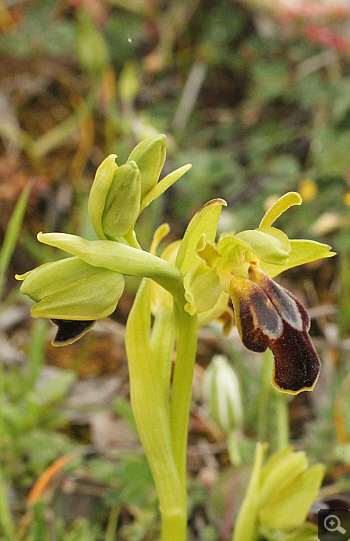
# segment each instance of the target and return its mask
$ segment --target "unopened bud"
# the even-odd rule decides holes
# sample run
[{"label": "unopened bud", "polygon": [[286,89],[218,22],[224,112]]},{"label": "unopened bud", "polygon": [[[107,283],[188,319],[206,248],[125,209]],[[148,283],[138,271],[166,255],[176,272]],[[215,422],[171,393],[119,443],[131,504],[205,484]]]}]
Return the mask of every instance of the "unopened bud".
[{"label": "unopened bud", "polygon": [[96,233],[101,240],[118,240],[128,232],[135,222],[139,213],[140,205],[141,182],[140,173],[135,162],[129,162],[118,168],[115,162],[116,156],[112,154],[105,159],[97,170],[90,194],[88,205],[89,216]]},{"label": "unopened bud", "polygon": [[205,400],[208,405],[210,414],[213,419],[224,432],[228,433],[237,428],[241,428],[243,416],[239,384],[236,374],[224,356],[220,355],[215,355],[205,373],[203,383],[203,393]]},{"label": "unopened bud", "polygon": [[139,213],[140,205],[141,181],[140,176],[140,172],[135,162],[131,161],[121,166],[115,171],[110,189],[108,192],[102,217],[102,225],[103,231],[107,239],[116,239],[124,236],[134,224]]},{"label": "unopened bud", "polygon": [[212,360],[210,365],[206,370],[203,382],[203,395],[205,400],[208,405],[210,415],[216,423],[226,434],[229,454],[232,464],[237,465],[240,463],[240,455],[238,445],[238,441],[243,421],[243,415],[239,384],[238,379],[234,371],[227,361],[225,357],[221,355],[217,355]]}]

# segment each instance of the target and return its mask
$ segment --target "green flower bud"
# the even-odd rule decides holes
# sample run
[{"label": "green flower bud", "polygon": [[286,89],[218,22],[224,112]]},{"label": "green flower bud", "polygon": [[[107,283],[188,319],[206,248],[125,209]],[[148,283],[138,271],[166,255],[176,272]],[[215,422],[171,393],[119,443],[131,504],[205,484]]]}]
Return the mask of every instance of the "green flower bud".
[{"label": "green flower bud", "polygon": [[87,321],[100,319],[109,315],[114,311],[124,288],[124,279],[122,275],[112,270],[89,265],[77,257],[70,257],[59,261],[43,265],[16,278],[22,280],[21,291],[37,303],[31,309],[32,317],[41,317],[55,319]]},{"label": "green flower bud", "polygon": [[114,173],[112,183],[107,195],[104,209],[102,217],[102,225],[103,231],[107,239],[117,239],[124,236],[133,226],[138,216],[140,207],[141,185],[141,181],[140,172],[135,162],[131,161],[117,168]]},{"label": "green flower bud", "polygon": [[205,373],[203,381],[203,396],[209,408],[210,415],[219,427],[224,431],[228,438],[228,445],[231,462],[236,465],[240,463],[240,458],[237,443],[237,437],[242,426],[243,420],[242,404],[240,394],[239,381],[234,371],[224,356],[220,355],[215,355]]},{"label": "green flower bud", "polygon": [[130,162],[118,168],[115,162],[116,155],[112,154],[103,161],[97,170],[93,184],[90,193],[88,205],[88,210],[91,222],[99,238],[103,240],[107,239],[112,240],[119,239],[127,233],[136,221],[140,207],[141,181],[139,170],[135,162]]},{"label": "green flower bud", "polygon": [[157,135],[153,135],[144,139],[135,147],[128,158],[128,162],[132,161],[136,162],[141,174],[141,202],[157,183],[165,161],[166,153],[166,136],[162,134]]}]

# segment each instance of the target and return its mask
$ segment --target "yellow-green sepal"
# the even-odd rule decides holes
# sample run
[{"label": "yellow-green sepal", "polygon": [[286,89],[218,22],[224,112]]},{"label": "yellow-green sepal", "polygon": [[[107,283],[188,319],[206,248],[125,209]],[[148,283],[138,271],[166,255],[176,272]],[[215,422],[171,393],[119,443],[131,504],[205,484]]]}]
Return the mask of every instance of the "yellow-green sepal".
[{"label": "yellow-green sepal", "polygon": [[78,257],[90,265],[111,270],[126,275],[138,276],[151,278],[159,283],[163,287],[174,294],[181,294],[183,278],[179,270],[173,265],[162,259],[148,252],[133,247],[127,244],[106,240],[88,241],[78,236],[61,233],[39,233],[37,237],[40,242],[63,250]]},{"label": "yellow-green sepal", "polygon": [[109,269],[91,266],[77,257],[71,257],[41,266],[17,278],[22,279],[21,292],[27,295],[36,302],[31,311],[33,317],[41,317],[53,319],[82,320],[93,320],[100,319],[109,315],[114,311],[124,289],[124,279],[122,275]]}]

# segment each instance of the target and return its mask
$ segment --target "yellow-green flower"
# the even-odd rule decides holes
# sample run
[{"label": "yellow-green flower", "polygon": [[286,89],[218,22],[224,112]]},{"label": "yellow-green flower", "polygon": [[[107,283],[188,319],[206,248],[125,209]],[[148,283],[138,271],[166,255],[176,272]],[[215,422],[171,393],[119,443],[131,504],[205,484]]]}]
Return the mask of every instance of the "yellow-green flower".
[{"label": "yellow-green flower", "polygon": [[281,213],[292,205],[302,203],[299,194],[292,192],[282,197],[265,215],[258,229],[223,236],[217,244],[207,239],[205,234],[200,235],[196,250],[197,263],[193,261],[184,278],[184,282],[188,303],[186,308],[190,314],[207,313],[217,307],[223,291],[231,298],[234,309],[236,322],[243,344],[252,351],[261,352],[268,348],[272,350],[275,359],[274,384],[279,390],[295,394],[303,390],[311,390],[317,379],[320,366],[320,361],[308,334],[310,322],[307,312],[300,302],[287,291],[276,283],[271,278],[289,268],[320,258],[332,256],[329,246],[308,240],[291,240],[281,231],[271,225]]}]

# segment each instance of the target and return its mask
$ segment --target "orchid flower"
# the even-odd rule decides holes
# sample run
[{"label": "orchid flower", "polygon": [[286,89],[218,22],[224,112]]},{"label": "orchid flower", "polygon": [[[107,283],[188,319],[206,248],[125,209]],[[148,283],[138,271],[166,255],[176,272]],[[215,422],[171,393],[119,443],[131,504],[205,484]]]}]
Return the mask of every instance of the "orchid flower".
[{"label": "orchid flower", "polygon": [[[271,226],[275,220],[292,205],[301,204],[301,196],[295,192],[290,192],[281,198],[268,210],[257,229],[244,231],[240,233],[223,235],[216,244],[209,240],[202,233],[196,248],[197,261],[187,271],[184,278],[184,283],[188,302],[185,308],[189,313],[203,315],[213,312],[222,304],[222,293],[232,300],[236,324],[243,344],[251,351],[262,352],[270,348],[275,358],[273,381],[274,386],[282,391],[294,394],[313,388],[318,378],[320,363],[317,353],[308,334],[310,326],[310,318],[301,303],[291,293],[270,279],[287,269],[317,259],[334,255],[326,245],[309,240],[291,240],[281,231]],[[220,200],[214,200],[202,209],[204,221],[208,212],[215,212],[215,207],[224,203]],[[202,221],[199,214],[198,222]]]}]

